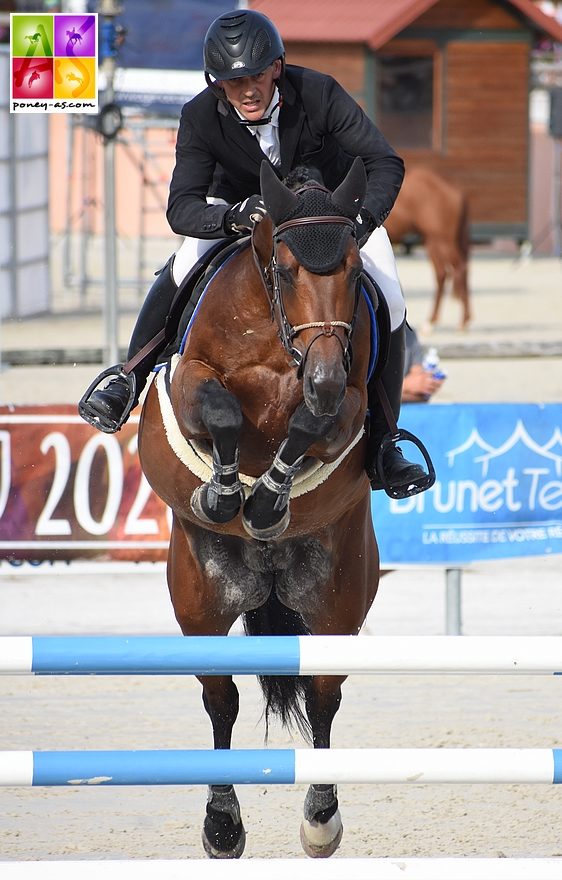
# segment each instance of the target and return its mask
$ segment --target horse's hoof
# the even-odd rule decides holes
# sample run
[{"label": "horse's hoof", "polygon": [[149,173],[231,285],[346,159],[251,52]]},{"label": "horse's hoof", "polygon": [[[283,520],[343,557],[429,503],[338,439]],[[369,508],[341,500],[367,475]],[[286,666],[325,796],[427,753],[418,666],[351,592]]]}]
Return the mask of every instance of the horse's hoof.
[{"label": "horse's hoof", "polygon": [[222,821],[218,824],[207,815],[202,832],[202,844],[208,858],[215,859],[237,859],[241,857],[245,849],[246,837],[244,826],[241,821],[234,826],[231,821],[225,825]]},{"label": "horse's hoof", "polygon": [[343,833],[343,826],[339,810],[325,823],[321,823],[315,820],[310,821],[303,819],[300,829],[300,836],[301,844],[306,855],[313,858],[327,858],[333,855],[341,841]]},{"label": "horse's hoof", "polygon": [[[221,502],[220,509],[218,509],[214,518],[211,516],[209,508],[204,503],[204,498],[206,501],[206,491],[208,484],[203,484],[195,489],[192,494],[190,501],[190,507],[195,516],[202,522],[215,525],[229,522],[237,516],[244,498],[242,492],[238,495],[236,507],[230,510],[224,508],[224,502]],[[229,497],[234,498],[237,496],[230,496]]]},{"label": "horse's hoof", "polygon": [[286,530],[290,521],[290,513],[288,505],[283,515],[279,522],[264,528],[255,528],[246,517],[244,514],[242,517],[242,523],[245,530],[252,538],[262,541],[266,541],[273,540],[281,536]]}]

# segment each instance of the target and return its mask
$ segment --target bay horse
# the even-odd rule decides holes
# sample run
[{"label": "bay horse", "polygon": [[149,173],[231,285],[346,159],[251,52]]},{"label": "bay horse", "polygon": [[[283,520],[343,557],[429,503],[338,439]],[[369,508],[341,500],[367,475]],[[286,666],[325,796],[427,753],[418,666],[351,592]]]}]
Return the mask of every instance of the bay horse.
[{"label": "bay horse", "polygon": [[[225,635],[242,614],[247,635],[358,634],[378,587],[379,557],[371,517],[369,481],[364,471],[367,380],[370,356],[369,307],[360,289],[362,264],[354,234],[354,221],[366,192],[364,163],[358,158],[333,194],[312,181],[292,191],[264,161],[261,171],[261,192],[268,214],[255,228],[250,243],[240,246],[211,279],[190,323],[183,350],[152,384],[144,404],[139,429],[139,459],[150,485],[174,512],[166,573],[176,619],[184,635]],[[260,676],[265,702],[266,736],[269,713],[286,725],[295,725],[316,748],[329,749],[331,724],[340,704],[344,676],[318,675],[310,677]],[[245,838],[238,799],[232,785],[210,785],[202,836],[205,851],[212,858],[237,858],[243,853]],[[335,784],[310,785],[306,796],[300,837],[306,854],[316,857],[331,856],[341,840],[342,826]],[[204,706],[212,723],[214,749],[228,749],[239,706],[238,691],[230,676],[200,676]]]},{"label": "bay horse", "polygon": [[466,330],[471,319],[468,273],[470,244],[468,202],[466,195],[463,191],[427,167],[415,166],[407,170],[402,186],[391,212],[384,225],[392,243],[402,242],[410,234],[419,235],[433,265],[437,286],[429,322],[430,327],[438,323],[446,282],[451,280],[453,296],[459,301],[461,309],[459,329]]}]

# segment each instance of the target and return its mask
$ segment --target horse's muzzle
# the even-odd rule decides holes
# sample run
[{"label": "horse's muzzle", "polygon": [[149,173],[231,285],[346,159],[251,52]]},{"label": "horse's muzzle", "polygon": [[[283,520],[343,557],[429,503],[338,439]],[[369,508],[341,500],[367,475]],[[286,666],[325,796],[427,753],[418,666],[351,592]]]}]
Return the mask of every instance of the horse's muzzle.
[{"label": "horse's muzzle", "polygon": [[310,364],[303,377],[303,393],[306,406],[315,417],[328,416],[335,416],[338,412],[344,398],[346,389],[347,375],[341,363],[335,366],[329,366],[320,362],[314,365]]}]

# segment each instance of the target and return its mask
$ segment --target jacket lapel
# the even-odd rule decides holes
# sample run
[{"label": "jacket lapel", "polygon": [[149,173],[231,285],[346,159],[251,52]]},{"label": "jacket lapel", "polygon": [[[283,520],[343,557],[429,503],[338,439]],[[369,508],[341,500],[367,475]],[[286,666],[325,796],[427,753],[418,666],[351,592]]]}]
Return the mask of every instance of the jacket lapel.
[{"label": "jacket lapel", "polygon": [[281,164],[281,176],[286,178],[293,166],[293,162],[299,141],[304,121],[305,115],[302,105],[298,102],[296,92],[286,76],[283,91],[283,101],[279,117],[279,129]]},{"label": "jacket lapel", "polygon": [[238,123],[220,102],[218,106],[218,111],[221,116],[223,129],[224,130],[227,142],[233,142],[247,154],[258,167],[258,175],[262,160],[266,158],[259,145],[258,140],[245,126]]}]

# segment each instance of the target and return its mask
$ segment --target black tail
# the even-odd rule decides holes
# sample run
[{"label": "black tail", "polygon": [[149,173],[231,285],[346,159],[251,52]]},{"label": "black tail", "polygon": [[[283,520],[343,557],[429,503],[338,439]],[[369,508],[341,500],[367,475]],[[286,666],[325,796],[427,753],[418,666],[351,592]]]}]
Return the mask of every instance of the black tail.
[{"label": "black tail", "polygon": [[[310,676],[258,676],[265,700],[265,708],[264,712],[266,733],[265,738],[267,742],[270,715],[277,715],[283,726],[289,728],[296,727],[305,740],[312,742],[312,733],[310,724],[303,708]],[[310,635],[301,616],[281,603],[273,590],[266,603],[260,607],[244,615],[244,627],[247,635]]]}]

